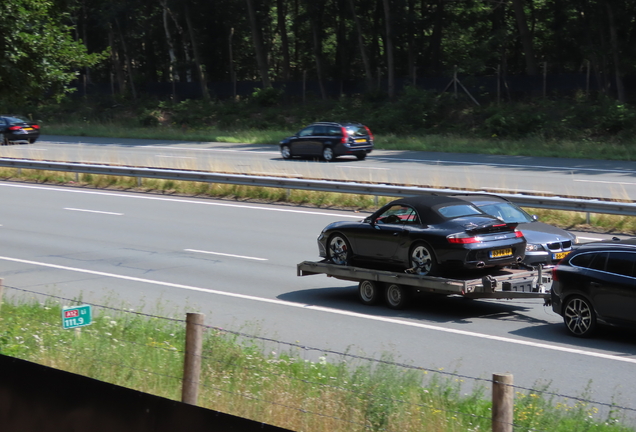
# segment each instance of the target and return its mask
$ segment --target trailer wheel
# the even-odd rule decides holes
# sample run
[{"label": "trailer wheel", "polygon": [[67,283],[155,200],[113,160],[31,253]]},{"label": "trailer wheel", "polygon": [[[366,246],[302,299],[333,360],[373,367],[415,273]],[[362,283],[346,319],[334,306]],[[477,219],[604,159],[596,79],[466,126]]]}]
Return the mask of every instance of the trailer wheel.
[{"label": "trailer wheel", "polygon": [[381,296],[382,290],[381,284],[377,282],[368,280],[364,280],[359,283],[359,288],[358,292],[360,301],[366,305],[376,305],[379,301]]},{"label": "trailer wheel", "polygon": [[409,297],[410,292],[408,288],[398,284],[390,284],[387,288],[385,292],[385,300],[388,307],[392,309],[400,310],[405,308],[410,296]]}]

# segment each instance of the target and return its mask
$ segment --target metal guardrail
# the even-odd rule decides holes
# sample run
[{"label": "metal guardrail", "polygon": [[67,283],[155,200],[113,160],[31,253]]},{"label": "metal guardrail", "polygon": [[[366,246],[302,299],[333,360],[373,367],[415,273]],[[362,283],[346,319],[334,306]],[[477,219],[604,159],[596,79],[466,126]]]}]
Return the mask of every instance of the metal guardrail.
[{"label": "metal guardrail", "polygon": [[[0,158],[0,166],[19,169],[30,169],[101,175],[121,176],[170,180],[189,181],[302,190],[394,197],[410,196],[425,193],[433,193],[441,195],[451,195],[459,193],[480,193],[473,191],[464,191],[452,189],[441,189],[351,182],[274,177],[234,174],[226,174],[198,171],[136,167],[60,162],[55,162]],[[522,206],[558,210],[631,216],[636,216],[636,203],[605,201],[594,199],[581,199],[553,196],[536,196],[530,195],[497,193],[496,195],[504,197]]]}]

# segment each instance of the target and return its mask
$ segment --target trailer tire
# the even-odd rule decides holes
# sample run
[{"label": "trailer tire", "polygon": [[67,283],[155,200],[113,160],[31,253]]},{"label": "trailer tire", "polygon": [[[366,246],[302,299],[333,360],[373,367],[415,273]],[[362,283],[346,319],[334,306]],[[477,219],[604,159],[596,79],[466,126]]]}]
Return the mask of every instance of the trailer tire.
[{"label": "trailer tire", "polygon": [[367,280],[362,280],[359,284],[358,294],[361,302],[366,305],[374,305],[378,303],[381,297],[382,291],[382,285],[378,282]]},{"label": "trailer tire", "polygon": [[405,308],[410,297],[410,291],[407,287],[397,284],[391,284],[386,288],[385,295],[385,301],[387,306],[391,309],[400,310]]}]

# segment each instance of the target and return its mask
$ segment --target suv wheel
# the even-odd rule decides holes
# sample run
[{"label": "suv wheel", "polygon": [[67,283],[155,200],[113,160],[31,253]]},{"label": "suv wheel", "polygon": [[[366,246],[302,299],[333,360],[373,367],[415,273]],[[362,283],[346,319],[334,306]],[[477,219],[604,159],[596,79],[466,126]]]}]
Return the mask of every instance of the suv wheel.
[{"label": "suv wheel", "polygon": [[563,308],[563,318],[567,329],[573,336],[580,337],[588,337],[594,332],[596,325],[596,315],[591,303],[585,298],[578,296],[567,298]]},{"label": "suv wheel", "polygon": [[330,162],[334,160],[335,159],[335,155],[332,148],[328,146],[327,146],[325,147],[324,147],[322,155],[323,159],[327,162]]}]

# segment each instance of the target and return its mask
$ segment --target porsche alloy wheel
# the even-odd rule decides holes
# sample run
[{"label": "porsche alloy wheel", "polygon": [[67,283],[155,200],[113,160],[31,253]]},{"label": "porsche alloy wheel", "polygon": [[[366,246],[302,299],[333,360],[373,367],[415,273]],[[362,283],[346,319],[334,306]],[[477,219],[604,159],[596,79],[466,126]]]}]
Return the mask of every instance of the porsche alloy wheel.
[{"label": "porsche alloy wheel", "polygon": [[410,262],[409,273],[411,273],[423,276],[431,276],[435,274],[437,269],[437,264],[434,256],[429,246],[422,243],[418,243],[412,249],[410,255]]},{"label": "porsche alloy wheel", "polygon": [[341,235],[337,234],[332,236],[329,240],[328,245],[328,259],[333,263],[339,265],[349,265],[351,258],[351,249],[349,244],[345,237]]}]

